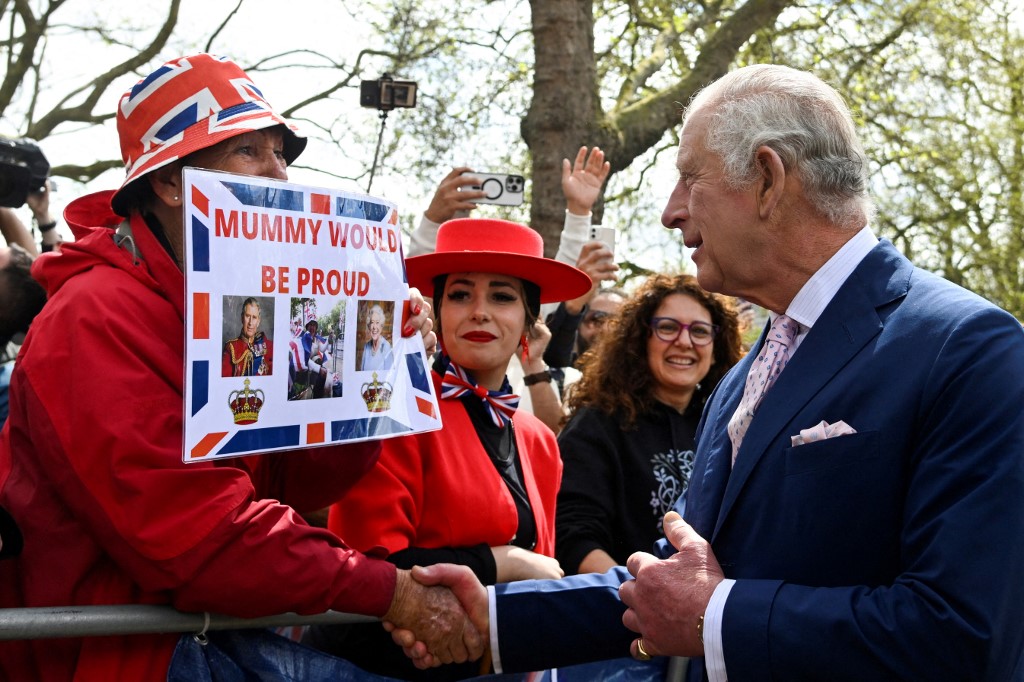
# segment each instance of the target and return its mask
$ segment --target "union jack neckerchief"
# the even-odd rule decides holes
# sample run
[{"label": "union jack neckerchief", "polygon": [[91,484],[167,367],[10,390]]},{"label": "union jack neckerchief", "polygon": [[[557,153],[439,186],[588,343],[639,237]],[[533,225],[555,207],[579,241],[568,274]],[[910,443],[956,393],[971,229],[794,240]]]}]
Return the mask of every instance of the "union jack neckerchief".
[{"label": "union jack neckerchief", "polygon": [[511,386],[506,376],[500,390],[490,391],[482,386],[478,386],[474,379],[462,368],[449,358],[444,358],[447,362],[447,367],[442,379],[442,399],[456,399],[468,393],[472,393],[481,399],[488,410],[495,425],[500,428],[505,426],[510,420],[518,406],[520,400],[519,396],[511,392]]}]

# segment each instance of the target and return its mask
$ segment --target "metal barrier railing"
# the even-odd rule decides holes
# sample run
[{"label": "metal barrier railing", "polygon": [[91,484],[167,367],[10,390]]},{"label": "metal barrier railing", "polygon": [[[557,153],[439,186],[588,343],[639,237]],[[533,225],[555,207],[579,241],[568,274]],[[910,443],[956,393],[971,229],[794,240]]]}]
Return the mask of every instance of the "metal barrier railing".
[{"label": "metal barrier railing", "polygon": [[200,632],[211,630],[266,628],[293,625],[338,624],[379,622],[378,618],[332,611],[309,616],[287,613],[264,617],[247,619],[216,614],[185,613],[168,606],[152,605],[116,605],[111,606],[44,607],[0,609],[0,641],[113,635]]}]

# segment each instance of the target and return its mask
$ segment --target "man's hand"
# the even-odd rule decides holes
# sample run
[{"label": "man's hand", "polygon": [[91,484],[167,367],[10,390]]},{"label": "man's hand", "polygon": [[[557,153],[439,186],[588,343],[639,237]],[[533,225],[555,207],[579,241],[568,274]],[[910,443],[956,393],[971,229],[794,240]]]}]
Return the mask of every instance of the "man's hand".
[{"label": "man's hand", "polygon": [[[486,590],[467,567],[450,564],[438,564],[428,567],[413,567],[412,578],[426,589],[439,589],[448,588],[461,605],[473,626],[468,627],[479,639],[480,649],[469,647],[474,653],[469,657],[474,659],[480,656],[489,641],[489,623],[488,602]],[[413,628],[385,617],[385,628],[391,633],[394,640],[419,669],[434,667],[445,661],[439,651]]]},{"label": "man's hand", "polygon": [[[383,619],[387,630],[391,631],[394,640],[405,648],[418,668],[435,667],[442,663],[458,663],[478,659],[484,652],[487,640],[487,600],[485,591],[468,568],[448,565],[452,571],[443,577],[451,582],[450,588],[441,579],[433,586],[417,582],[410,571],[398,570],[398,581],[391,606]],[[471,594],[476,587],[483,593],[482,603],[483,617],[479,614],[480,604],[471,604],[468,616],[460,603],[463,598],[472,601]],[[482,623],[484,629],[481,634],[478,623]]]},{"label": "man's hand", "polygon": [[472,171],[469,167],[455,167],[440,183],[429,205],[424,214],[428,220],[440,224],[454,217],[457,211],[469,212],[476,208],[477,204],[470,200],[485,197],[487,192],[480,190],[471,190],[463,188],[477,183],[478,179],[471,175]]},{"label": "man's hand", "polygon": [[573,165],[567,158],[562,161],[562,187],[569,212],[576,215],[588,215],[597,199],[602,186],[610,171],[610,163],[605,161],[604,152],[595,146],[587,158],[588,147],[582,146],[578,152]]},{"label": "man's hand", "polygon": [[[619,587],[620,599],[629,607],[623,616],[623,625],[642,634],[644,650],[652,656],[702,656],[705,650],[697,632],[697,623],[704,614],[713,592],[724,576],[709,544],[674,511],[666,514],[664,521],[665,535],[679,552],[665,560],[659,560],[647,553],[638,552],[628,557],[627,568],[636,579],[627,581]],[[636,657],[637,642],[633,641],[631,652]]]}]

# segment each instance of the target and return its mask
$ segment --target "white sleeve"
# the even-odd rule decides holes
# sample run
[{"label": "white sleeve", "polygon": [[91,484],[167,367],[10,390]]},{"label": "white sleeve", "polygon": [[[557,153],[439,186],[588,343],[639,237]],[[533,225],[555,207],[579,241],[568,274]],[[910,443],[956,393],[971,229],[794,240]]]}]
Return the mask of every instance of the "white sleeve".
[{"label": "white sleeve", "polygon": [[496,599],[494,586],[487,586],[489,617],[489,634],[493,668],[496,674],[503,673],[500,655],[500,650],[498,640],[498,634],[496,608]]},{"label": "white sleeve", "polygon": [[589,239],[589,231],[591,224],[592,213],[584,216],[573,214],[566,210],[565,219],[555,260],[575,266],[579,258],[583,246]]},{"label": "white sleeve", "polygon": [[437,233],[441,223],[436,223],[427,218],[424,214],[421,218],[420,224],[412,233],[410,239],[410,247],[407,256],[415,256],[433,253],[436,249]]},{"label": "white sleeve", "polygon": [[[571,213],[566,209],[563,227],[560,237],[559,247],[554,260],[575,266],[579,258],[583,246],[589,239],[589,232],[592,214],[590,213],[584,216]],[[540,319],[544,320],[558,307],[558,303],[546,303],[541,306]]]},{"label": "white sleeve", "polygon": [[703,634],[705,655],[705,664],[709,682],[727,682],[727,674],[724,658],[724,651],[722,639],[722,622],[726,600],[736,580],[724,579],[716,588],[709,602],[705,615]]}]

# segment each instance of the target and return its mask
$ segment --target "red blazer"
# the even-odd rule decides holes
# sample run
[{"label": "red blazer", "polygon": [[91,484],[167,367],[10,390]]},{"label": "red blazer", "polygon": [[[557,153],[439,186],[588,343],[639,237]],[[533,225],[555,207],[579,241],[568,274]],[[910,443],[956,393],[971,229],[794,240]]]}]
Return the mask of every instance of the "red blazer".
[{"label": "red blazer", "polygon": [[[380,460],[341,501],[331,507],[328,527],[355,549],[366,551],[382,546],[390,553],[413,546],[427,548],[474,546],[483,543],[493,546],[509,545],[519,526],[513,497],[486,452],[460,399],[439,400],[442,430],[385,440]],[[537,545],[534,551],[549,556],[554,555],[554,527],[556,496],[561,482],[562,465],[554,433],[533,415],[519,409],[512,420],[524,481],[537,529]],[[434,384],[440,395],[440,377],[432,372]]]}]

